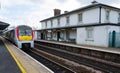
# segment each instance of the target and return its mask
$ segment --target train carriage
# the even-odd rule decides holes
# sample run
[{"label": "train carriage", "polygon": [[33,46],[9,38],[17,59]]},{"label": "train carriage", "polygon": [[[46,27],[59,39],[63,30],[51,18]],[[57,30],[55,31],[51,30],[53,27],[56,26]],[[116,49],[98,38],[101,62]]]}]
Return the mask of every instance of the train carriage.
[{"label": "train carriage", "polygon": [[34,36],[34,32],[31,27],[25,25],[21,25],[19,26],[18,26],[13,29],[9,30],[5,32],[5,37],[7,38],[16,44],[18,48],[23,48],[25,46],[32,48],[34,47],[34,40],[33,42]]}]

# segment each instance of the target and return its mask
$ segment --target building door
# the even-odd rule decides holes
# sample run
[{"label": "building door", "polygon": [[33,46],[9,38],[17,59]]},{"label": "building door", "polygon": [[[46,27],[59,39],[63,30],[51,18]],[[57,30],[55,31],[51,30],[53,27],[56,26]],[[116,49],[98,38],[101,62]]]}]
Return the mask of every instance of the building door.
[{"label": "building door", "polygon": [[69,38],[69,31],[66,31],[66,39],[68,42]]},{"label": "building door", "polygon": [[109,47],[115,47],[115,41],[116,37],[115,39],[116,35],[116,32],[114,31],[112,32],[110,32],[109,35]]},{"label": "building door", "polygon": [[115,38],[116,32],[114,30],[112,33],[112,47],[115,47]]},{"label": "building door", "polygon": [[57,41],[59,41],[60,37],[60,32],[57,32]]},{"label": "building door", "polygon": [[41,35],[41,39],[44,39],[44,36],[42,32]]}]

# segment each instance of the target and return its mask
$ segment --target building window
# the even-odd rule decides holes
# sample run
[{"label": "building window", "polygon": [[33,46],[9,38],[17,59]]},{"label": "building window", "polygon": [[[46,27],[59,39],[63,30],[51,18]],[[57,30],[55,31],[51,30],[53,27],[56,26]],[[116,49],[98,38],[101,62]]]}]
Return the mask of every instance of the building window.
[{"label": "building window", "polygon": [[87,27],[86,30],[87,34],[86,32],[87,38],[87,40],[93,40],[93,27]]},{"label": "building window", "polygon": [[82,13],[80,14],[78,14],[78,22],[82,22]]},{"label": "building window", "polygon": [[110,15],[110,11],[108,9],[106,12],[106,20],[109,21]]},{"label": "building window", "polygon": [[69,21],[69,16],[67,16],[66,19],[66,23],[69,24],[70,20]]},{"label": "building window", "polygon": [[120,13],[117,15],[119,15],[118,18],[118,23],[120,23]]},{"label": "building window", "polygon": [[47,28],[47,20],[45,23],[45,28]]},{"label": "building window", "polygon": [[51,27],[53,27],[53,20],[51,20]]},{"label": "building window", "polygon": [[58,26],[60,26],[60,18],[58,18],[57,21]]}]

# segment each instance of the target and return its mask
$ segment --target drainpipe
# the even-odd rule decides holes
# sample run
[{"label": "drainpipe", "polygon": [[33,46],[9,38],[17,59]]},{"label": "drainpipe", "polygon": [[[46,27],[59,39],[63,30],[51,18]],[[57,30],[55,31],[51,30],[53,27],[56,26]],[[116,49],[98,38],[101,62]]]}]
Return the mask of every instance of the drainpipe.
[{"label": "drainpipe", "polygon": [[102,7],[100,5],[99,14],[99,22],[101,25],[101,9]]}]

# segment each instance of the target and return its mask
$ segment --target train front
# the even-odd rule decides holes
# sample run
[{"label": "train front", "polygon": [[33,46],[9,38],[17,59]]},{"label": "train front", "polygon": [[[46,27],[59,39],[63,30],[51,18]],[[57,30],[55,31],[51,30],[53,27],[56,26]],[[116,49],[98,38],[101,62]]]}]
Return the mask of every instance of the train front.
[{"label": "train front", "polygon": [[33,41],[34,37],[34,33],[31,27],[23,25],[20,26],[19,25],[16,29],[16,33],[18,34],[16,34],[18,39],[17,42],[19,48],[27,47],[32,48],[34,47],[34,39]]}]

